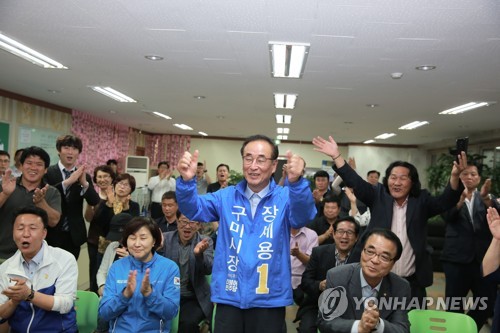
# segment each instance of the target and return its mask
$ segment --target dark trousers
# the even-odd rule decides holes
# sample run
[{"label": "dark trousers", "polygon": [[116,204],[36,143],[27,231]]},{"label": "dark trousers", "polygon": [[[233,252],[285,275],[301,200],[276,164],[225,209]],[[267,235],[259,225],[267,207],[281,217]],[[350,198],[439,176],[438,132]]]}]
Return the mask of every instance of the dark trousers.
[{"label": "dark trousers", "polygon": [[299,322],[298,332],[301,333],[317,333],[317,326],[318,314],[319,310],[318,307],[308,306],[301,310],[300,324]]},{"label": "dark trousers", "polygon": [[47,242],[50,246],[57,247],[61,248],[69,252],[74,255],[77,261],[80,253],[80,246],[77,246],[73,243],[71,235],[69,231],[61,231],[52,231],[46,238]]},{"label": "dark trousers", "polygon": [[[473,304],[477,298],[486,297],[486,309],[481,307],[482,303],[478,301],[478,308],[467,311],[467,315],[473,318],[479,331],[486,321],[492,315],[497,293],[497,286],[482,277],[481,270],[479,262],[474,262],[467,264],[443,262],[443,269],[446,281],[445,294],[446,298],[451,297],[466,297],[470,289],[473,297]],[[451,303],[451,299],[449,304],[455,306],[446,311],[464,313],[465,309],[463,303],[459,302]]]},{"label": "dark trousers", "polygon": [[426,289],[418,283],[416,278],[416,274],[415,273],[409,277],[405,277],[405,279],[409,282],[411,290],[411,297],[413,301],[414,297],[418,299],[418,306],[415,302],[411,302],[411,305],[415,305],[413,308],[413,306],[409,309],[426,309],[427,306],[426,301]]},{"label": "dark trousers", "polygon": [[219,333],[282,333],[283,326],[285,322],[285,307],[269,308],[259,308],[241,309],[233,306],[222,304],[217,304],[214,327],[214,332]]},{"label": "dark trousers", "polygon": [[195,296],[193,297],[181,297],[180,302],[180,308],[179,319],[178,332],[189,333],[200,333],[199,323],[205,319],[205,316]]},{"label": "dark trousers", "polygon": [[151,205],[151,218],[155,219],[160,218],[164,216],[162,209],[161,203],[152,202]]},{"label": "dark trousers", "polygon": [[97,261],[98,250],[98,246],[93,244],[87,243],[88,254],[89,258],[89,274],[90,288],[89,286],[90,291],[97,292],[98,288],[96,279],[96,275],[98,271],[99,267],[98,260]]}]

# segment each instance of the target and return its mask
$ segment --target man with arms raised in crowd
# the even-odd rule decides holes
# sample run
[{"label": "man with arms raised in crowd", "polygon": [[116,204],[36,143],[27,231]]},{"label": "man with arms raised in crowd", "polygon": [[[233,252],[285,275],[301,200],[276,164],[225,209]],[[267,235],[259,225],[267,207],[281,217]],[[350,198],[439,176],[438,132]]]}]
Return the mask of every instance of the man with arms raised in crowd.
[{"label": "man with arms raised in crowd", "polygon": [[175,191],[175,180],[172,176],[172,171],[168,162],[166,161],[162,161],[158,163],[158,170],[157,168],[158,175],[150,178],[147,186],[150,191],[152,191],[151,196],[151,216],[154,220],[162,217],[162,195],[166,192],[171,191]]},{"label": "man with arms raised in crowd", "polygon": [[48,225],[52,227],[56,226],[59,222],[61,214],[61,198],[59,193],[56,188],[43,182],[43,178],[50,164],[50,158],[47,152],[39,147],[32,146],[32,147],[25,148],[20,160],[22,165],[23,173],[19,178],[15,178],[11,177],[11,170],[7,170],[0,187],[0,262],[10,257],[15,253],[17,248],[12,238],[12,227],[14,220],[14,213],[19,207],[30,206],[36,206],[45,210],[48,215]]},{"label": "man with arms raised in crowd", "polygon": [[[337,144],[331,136],[328,141],[318,136],[312,140],[316,150],[333,158],[335,171],[341,176],[347,186],[352,187],[357,197],[370,208],[371,218],[367,231],[377,227],[390,229],[398,236],[403,245],[402,259],[394,265],[393,272],[407,279],[410,284],[412,292],[412,297],[417,297],[421,302],[420,306],[425,307],[426,287],[432,285],[433,277],[431,256],[427,249],[427,220],[432,217],[454,206],[458,201],[463,188],[459,178],[460,173],[466,167],[466,156],[464,151],[458,157],[459,163],[453,162],[449,183],[441,195],[434,197],[428,191],[421,189],[418,172],[414,165],[407,162],[399,161],[391,163],[387,169],[382,185],[374,186],[361,178],[345,161],[340,154]],[[359,260],[362,248],[358,243],[353,250],[353,260]]]},{"label": "man with arms raised in crowd", "polygon": [[77,263],[73,255],[62,249],[49,246],[44,240],[47,233],[48,219],[47,213],[43,209],[31,206],[27,206],[16,212],[12,235],[18,250],[14,255],[0,266],[0,318],[8,321],[11,327],[12,332],[56,333],[61,332],[71,333],[78,332],[74,304],[77,289],[78,271]]},{"label": "man with arms raised in crowd", "polygon": [[82,142],[80,138],[70,135],[65,135],[57,138],[56,145],[59,156],[59,162],[49,167],[46,176],[46,181],[57,188],[60,192],[62,213],[59,224],[55,227],[48,229],[47,241],[49,245],[62,248],[73,254],[78,260],[81,245],[87,241],[87,231],[83,214],[83,204],[84,200],[91,206],[97,205],[100,200],[99,196],[93,187],[91,176],[87,174],[85,165],[81,165],[77,168],[78,157],[82,151]]},{"label": "man with arms raised in crowd", "polygon": [[[401,256],[403,248],[399,239],[391,230],[375,228],[367,231],[360,244],[363,248],[360,263],[349,264],[333,268],[327,272],[326,291],[320,296],[320,313],[318,317],[319,328],[322,333],[349,333],[353,332],[364,333],[376,332],[393,333],[408,333],[410,325],[408,317],[408,305],[410,301],[410,288],[408,282],[390,271]],[[344,311],[333,318],[328,317],[331,304],[338,305],[328,300],[335,292],[339,292],[341,300],[337,303],[343,304]],[[333,293],[329,288],[337,288]],[[377,304],[384,305],[378,309]],[[371,296],[375,300],[368,300]],[[338,306],[336,310],[341,310]]]},{"label": "man with arms raised in crowd", "polygon": [[487,250],[492,238],[486,217],[488,207],[492,206],[495,200],[489,192],[491,185],[491,179],[486,180],[480,191],[477,190],[481,180],[480,172],[477,165],[468,162],[467,168],[461,173],[460,178],[465,187],[458,203],[452,208],[442,215],[446,225],[445,239],[441,259],[446,282],[445,297],[463,300],[459,302],[451,301],[448,311],[464,313],[466,296],[470,290],[474,298],[485,298],[487,308],[469,310],[467,314],[474,319],[479,331],[492,313],[498,286],[483,279],[481,269],[481,262]]},{"label": "man with arms raised in crowd", "polygon": [[287,151],[288,176],[284,187],[277,185],[271,177],[277,168],[279,151],[272,139],[262,135],[254,135],[245,140],[240,151],[242,157],[244,180],[223,190],[198,196],[195,176],[199,153],[196,149],[192,154],[186,151],[180,160],[177,169],[181,176],[177,180],[177,196],[180,210],[191,220],[206,222],[215,221],[220,222],[217,250],[212,273],[212,301],[218,304],[215,317],[215,332],[220,333],[249,332],[270,333],[281,332],[285,317],[285,306],[293,304],[291,283],[290,250],[290,228],[300,228],[314,217],[316,212],[308,181],[301,177],[304,167],[304,160],[299,156]]}]

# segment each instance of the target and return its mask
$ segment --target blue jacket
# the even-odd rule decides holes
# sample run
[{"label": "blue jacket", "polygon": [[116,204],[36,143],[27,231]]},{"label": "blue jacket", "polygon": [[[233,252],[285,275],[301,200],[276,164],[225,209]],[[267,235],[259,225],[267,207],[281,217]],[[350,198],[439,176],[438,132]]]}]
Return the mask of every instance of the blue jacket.
[{"label": "blue jacket", "polygon": [[[110,322],[109,332],[129,332],[133,331],[142,333],[155,332],[169,332],[172,318],[177,315],[180,299],[180,273],[177,265],[172,261],[155,253],[151,261],[144,263],[130,256],[118,260],[113,263],[108,274],[102,299],[99,306],[99,317]],[[130,270],[137,270],[137,287],[132,297],[128,299],[123,296],[122,292],[126,286]],[[145,298],[140,292],[140,287],[146,268],[150,268],[150,282],[152,286],[152,294]]]},{"label": "blue jacket", "polygon": [[315,217],[316,210],[309,183],[305,178],[290,185],[287,180],[283,188],[271,180],[269,191],[260,202],[252,219],[250,203],[244,194],[247,184],[245,180],[234,186],[230,186],[213,193],[198,196],[195,178],[187,182],[177,177],[176,194],[180,210],[191,220],[204,222],[219,221],[216,253],[212,273],[211,293],[213,302],[226,304],[244,309],[256,307],[265,308],[288,306],[293,303],[291,280],[290,249],[289,244],[291,226],[299,229]]}]

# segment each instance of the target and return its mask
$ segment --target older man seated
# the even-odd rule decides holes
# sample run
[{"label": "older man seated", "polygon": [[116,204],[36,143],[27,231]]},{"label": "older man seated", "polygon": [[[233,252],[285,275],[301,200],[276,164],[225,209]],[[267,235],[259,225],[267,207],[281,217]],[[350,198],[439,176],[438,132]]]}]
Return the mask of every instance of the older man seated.
[{"label": "older man seated", "polygon": [[408,311],[411,293],[409,283],[404,279],[391,272],[396,261],[401,257],[402,245],[398,237],[388,229],[375,228],[368,231],[363,237],[361,259],[360,263],[349,264],[333,268],[327,272],[326,289],[321,296],[319,302],[319,314],[318,318],[320,331],[324,333],[346,333],[355,332],[362,333],[375,332],[379,333],[383,332],[408,333],[409,329]]}]

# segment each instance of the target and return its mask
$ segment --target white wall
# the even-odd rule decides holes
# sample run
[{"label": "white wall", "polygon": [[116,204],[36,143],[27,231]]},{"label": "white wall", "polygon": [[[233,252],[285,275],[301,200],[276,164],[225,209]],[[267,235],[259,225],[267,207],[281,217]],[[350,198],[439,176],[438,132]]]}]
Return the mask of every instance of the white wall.
[{"label": "white wall", "polygon": [[[402,148],[380,147],[368,145],[353,145],[351,146],[341,146],[341,152],[344,158],[353,157],[355,158],[358,171],[362,177],[365,177],[367,171],[374,169],[380,171],[384,176],[385,170],[390,163],[397,160],[407,161],[415,165],[419,173],[422,184],[426,187],[426,183],[427,152],[414,148]],[[200,161],[206,161],[209,176],[215,181],[216,170],[216,166],[221,163],[229,164],[230,168],[241,172],[242,166],[240,154],[240,149],[243,141],[229,140],[213,140],[206,138],[201,139],[193,138],[191,141],[191,151],[198,149],[200,153]],[[308,167],[315,168],[321,168],[322,160],[329,160],[328,157],[313,150],[314,146],[310,143],[293,144],[283,142],[279,146],[280,156],[285,156],[287,150],[300,155],[306,160]]]}]

